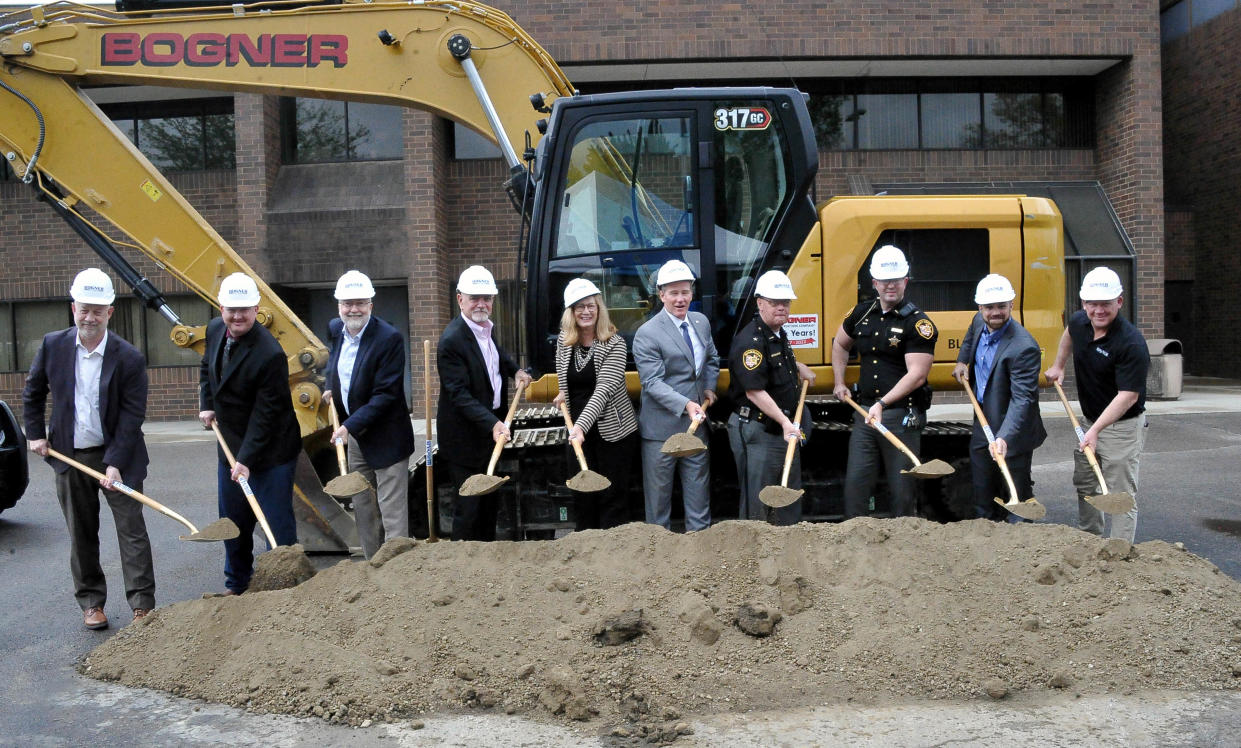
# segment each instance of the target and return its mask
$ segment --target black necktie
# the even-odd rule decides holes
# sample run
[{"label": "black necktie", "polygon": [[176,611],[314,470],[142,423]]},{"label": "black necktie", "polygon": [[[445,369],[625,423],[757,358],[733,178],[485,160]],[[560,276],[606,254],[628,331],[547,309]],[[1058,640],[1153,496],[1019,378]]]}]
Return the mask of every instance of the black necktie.
[{"label": "black necktie", "polygon": [[222,368],[226,368],[230,361],[233,351],[234,346],[236,342],[234,338],[228,337],[226,340],[223,352],[223,364]]}]

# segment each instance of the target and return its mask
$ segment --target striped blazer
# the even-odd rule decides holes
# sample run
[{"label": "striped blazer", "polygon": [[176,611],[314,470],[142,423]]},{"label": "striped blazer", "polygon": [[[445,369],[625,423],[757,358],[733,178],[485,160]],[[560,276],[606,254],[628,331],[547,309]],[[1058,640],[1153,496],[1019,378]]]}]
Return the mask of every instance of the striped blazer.
[{"label": "striped blazer", "polygon": [[[576,422],[585,434],[597,423],[599,433],[606,441],[615,442],[635,432],[638,427],[635,411],[626,388],[625,369],[627,354],[627,345],[621,334],[615,333],[606,341],[595,341],[593,355],[596,374],[596,385],[593,393]],[[563,345],[563,333],[557,341],[555,352],[555,360],[558,388],[569,397],[567,378],[572,349]]]}]

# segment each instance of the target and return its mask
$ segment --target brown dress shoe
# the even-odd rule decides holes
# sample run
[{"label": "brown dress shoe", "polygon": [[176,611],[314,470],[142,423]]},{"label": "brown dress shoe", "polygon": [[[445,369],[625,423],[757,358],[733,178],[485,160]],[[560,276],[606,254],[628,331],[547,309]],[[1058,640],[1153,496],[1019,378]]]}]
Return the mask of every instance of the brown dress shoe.
[{"label": "brown dress shoe", "polygon": [[151,609],[139,608],[134,608],[133,611],[133,620],[136,621],[145,617],[151,612]]},{"label": "brown dress shoe", "polygon": [[108,620],[101,607],[92,607],[85,610],[83,616],[83,621],[86,628],[93,630],[103,629],[108,627]]}]

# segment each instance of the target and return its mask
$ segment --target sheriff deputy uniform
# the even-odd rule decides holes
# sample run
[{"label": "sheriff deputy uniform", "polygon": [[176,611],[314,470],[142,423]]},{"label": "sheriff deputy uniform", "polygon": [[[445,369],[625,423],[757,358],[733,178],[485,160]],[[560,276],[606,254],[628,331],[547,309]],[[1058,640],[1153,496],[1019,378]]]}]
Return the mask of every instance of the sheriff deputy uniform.
[{"label": "sheriff deputy uniform", "polygon": [[[844,319],[841,328],[860,358],[860,377],[852,388],[852,399],[868,410],[877,402],[883,407],[881,423],[917,455],[920,448],[921,429],[925,425],[930,393],[924,379],[910,392],[892,403],[882,399],[909,371],[905,354],[933,354],[938,335],[935,325],[916,305],[904,297],[902,287],[900,297],[887,309],[882,296],[859,303]],[[908,458],[889,442],[859,414],[855,414],[850,442],[845,484],[845,516],[849,518],[866,514],[882,458],[892,502],[892,516],[911,516],[916,514],[916,494],[912,479],[900,471],[909,467]],[[875,251],[870,268],[877,290],[899,283],[907,283],[909,267],[903,253],[897,247],[885,246]]]},{"label": "sheriff deputy uniform", "polygon": [[[759,493],[766,485],[779,485],[786,453],[785,427],[767,414],[747,396],[747,391],[765,391],[788,420],[794,419],[800,391],[800,377],[792,348],[782,326],[788,315],[788,308],[784,305],[782,317],[775,318],[775,328],[758,313],[735,337],[730,350],[730,396],[736,407],[728,422],[729,439],[736,463],[741,497],[739,514],[742,519],[768,520],[777,525],[791,525],[800,521],[803,511],[801,499],[781,508],[768,507],[759,500]],[[779,271],[768,271],[756,282],[756,295],[765,300],[780,302],[796,299],[787,275]],[[796,449],[789,474],[788,488],[801,488],[800,449]],[[809,429],[802,426],[800,432],[809,434]]]}]

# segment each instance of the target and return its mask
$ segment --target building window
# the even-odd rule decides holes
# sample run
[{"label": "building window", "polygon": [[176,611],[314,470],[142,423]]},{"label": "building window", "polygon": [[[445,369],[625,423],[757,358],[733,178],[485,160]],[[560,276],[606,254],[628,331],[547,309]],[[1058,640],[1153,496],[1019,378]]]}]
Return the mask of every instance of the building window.
[{"label": "building window", "polygon": [[281,99],[281,126],[284,163],[296,164],[399,159],[403,157],[402,107],[396,106],[299,98]]},{"label": "building window", "polygon": [[101,107],[113,122],[159,170],[170,172],[235,168],[235,130],[232,98],[218,98],[108,104]]},{"label": "building window", "polygon": [[[927,81],[912,83],[875,81],[862,84],[847,82],[833,84],[837,90],[811,93],[809,105],[816,132],[816,142],[821,150],[960,149],[1088,148],[1093,146],[1093,93],[1088,85],[1069,83],[1059,86],[1037,81],[1027,83],[1004,81]],[[865,89],[850,92],[851,87]]]},{"label": "building window", "polygon": [[1166,44],[1176,40],[1188,33],[1190,29],[1201,25],[1238,6],[1238,0],[1181,0],[1162,9],[1160,18],[1161,42]]}]

